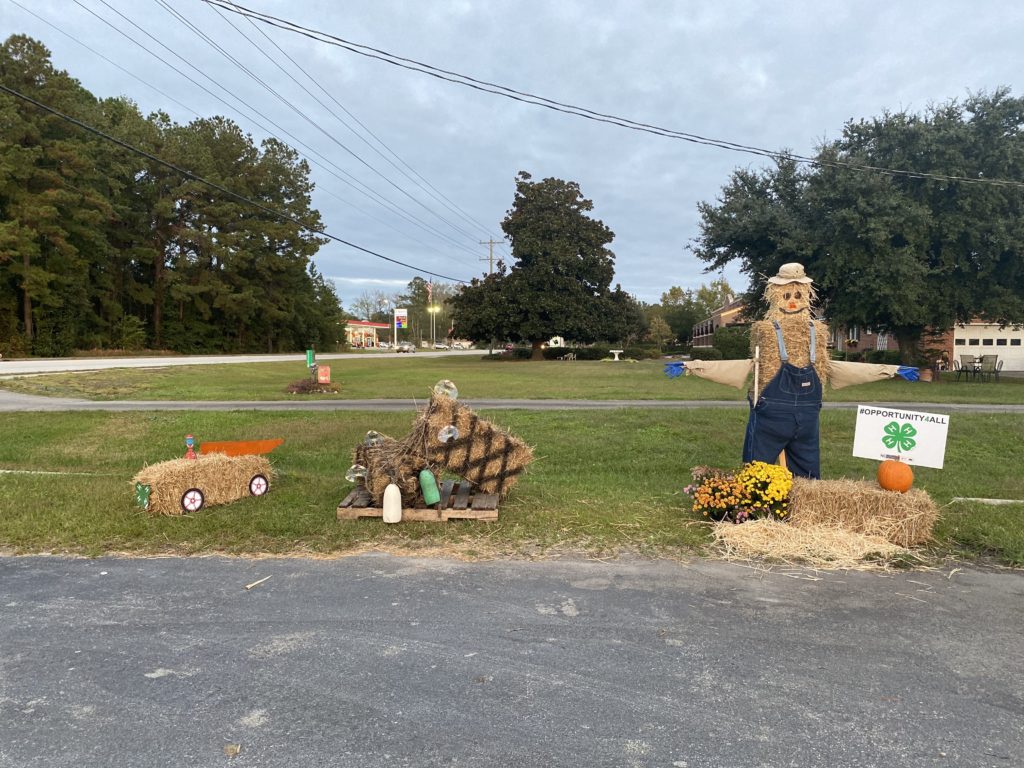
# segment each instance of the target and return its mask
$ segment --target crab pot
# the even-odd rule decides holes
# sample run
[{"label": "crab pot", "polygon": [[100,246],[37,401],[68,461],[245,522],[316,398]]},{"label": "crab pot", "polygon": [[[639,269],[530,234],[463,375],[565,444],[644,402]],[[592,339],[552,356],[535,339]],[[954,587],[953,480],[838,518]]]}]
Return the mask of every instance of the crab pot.
[{"label": "crab pot", "polygon": [[912,489],[903,494],[883,489],[872,481],[836,480],[813,480],[794,477],[790,498],[791,523],[798,527],[821,525],[838,526],[857,533],[878,536],[902,547],[910,547],[922,544],[931,539],[938,512],[936,505],[924,489]]},{"label": "crab pot", "polygon": [[[533,451],[525,442],[480,417],[470,408],[443,394],[435,394],[427,408],[420,415],[413,434],[422,434],[428,462],[471,482],[480,492],[506,496],[533,458]],[[437,435],[443,428],[452,424],[458,429],[459,437],[444,444]]]},{"label": "crab pot", "polygon": [[360,443],[355,449],[353,455],[354,463],[361,464],[367,468],[365,484],[376,506],[382,505],[384,493],[388,485],[392,483],[396,484],[401,492],[403,505],[412,506],[419,490],[418,473],[427,465],[423,455],[406,441],[401,441],[382,435],[379,445],[370,446]]},{"label": "crab pot", "polygon": [[144,467],[131,481],[132,488],[137,483],[150,486],[148,513],[156,515],[182,515],[185,511],[181,501],[185,493],[197,488],[202,494],[202,507],[229,503],[251,495],[250,483],[259,474],[269,481],[275,477],[268,458],[257,455],[231,457],[223,454],[200,455],[195,459],[175,459]]}]

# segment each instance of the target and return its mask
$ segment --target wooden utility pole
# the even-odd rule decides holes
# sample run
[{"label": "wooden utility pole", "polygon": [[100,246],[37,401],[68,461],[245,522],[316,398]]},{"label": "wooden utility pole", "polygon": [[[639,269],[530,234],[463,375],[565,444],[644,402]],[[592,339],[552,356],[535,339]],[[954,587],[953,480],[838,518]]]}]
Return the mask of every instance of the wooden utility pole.
[{"label": "wooden utility pole", "polygon": [[[489,247],[489,255],[486,259],[489,263],[488,275],[493,272],[493,264],[494,260],[493,251],[493,247],[500,242],[490,239],[487,241],[478,241],[482,245],[487,244]],[[486,260],[482,256],[479,260]]]}]

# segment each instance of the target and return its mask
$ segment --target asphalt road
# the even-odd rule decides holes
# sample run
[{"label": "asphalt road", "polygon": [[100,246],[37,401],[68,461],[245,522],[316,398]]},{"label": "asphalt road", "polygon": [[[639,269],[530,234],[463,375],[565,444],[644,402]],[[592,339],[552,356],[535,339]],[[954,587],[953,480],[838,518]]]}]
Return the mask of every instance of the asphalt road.
[{"label": "asphalt road", "polygon": [[[380,411],[413,411],[424,404],[424,400],[398,399],[336,400],[222,401],[177,401],[153,400],[131,401],[124,400],[98,401],[71,398],[45,397],[16,393],[0,389],[0,412],[121,411],[148,411],[171,410],[208,411],[252,410],[271,411],[352,411],[357,410]],[[459,398],[474,410],[601,410],[625,408],[684,409],[692,408],[747,408],[746,401],[668,400],[581,400],[481,399]],[[913,410],[942,413],[963,412],[994,413],[1024,413],[1024,404],[1010,404],[914,403]],[[856,409],[858,404],[825,401],[822,408],[850,410]],[[877,404],[907,409],[908,404]]]},{"label": "asphalt road", "polygon": [[[63,358],[33,358],[0,360],[0,376],[78,371],[103,370],[118,368],[154,368],[175,366],[279,362],[299,362],[305,365],[306,357],[304,353],[244,355],[204,355],[136,357]],[[404,358],[410,356],[406,353],[376,351],[360,353],[317,353],[317,362],[348,359],[365,359],[370,356],[376,359]],[[444,351],[420,350],[413,354],[430,357],[460,355],[480,355],[482,350],[448,350]]]},{"label": "asphalt road", "polygon": [[[131,559],[0,558],[0,767],[5,768],[220,766],[381,766],[602,766],[898,768],[1024,766],[1024,574],[967,568],[897,574],[768,572],[717,562],[459,562],[366,555],[334,560],[193,558]],[[270,579],[247,591],[244,586],[269,575]]]}]

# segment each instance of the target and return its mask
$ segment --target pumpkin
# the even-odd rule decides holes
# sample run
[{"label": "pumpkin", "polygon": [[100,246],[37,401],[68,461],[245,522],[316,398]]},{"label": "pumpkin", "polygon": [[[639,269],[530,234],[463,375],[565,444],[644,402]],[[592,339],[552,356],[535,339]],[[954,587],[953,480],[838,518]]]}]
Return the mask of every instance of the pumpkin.
[{"label": "pumpkin", "polygon": [[903,493],[911,488],[913,481],[913,471],[909,465],[898,460],[884,460],[879,466],[877,477],[880,486],[884,489]]}]

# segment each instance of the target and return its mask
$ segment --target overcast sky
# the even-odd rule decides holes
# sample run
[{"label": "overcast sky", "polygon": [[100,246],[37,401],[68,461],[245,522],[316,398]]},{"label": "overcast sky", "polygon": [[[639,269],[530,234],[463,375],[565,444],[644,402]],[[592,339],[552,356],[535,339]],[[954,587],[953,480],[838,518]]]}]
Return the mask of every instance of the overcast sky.
[{"label": "overcast sky", "polygon": [[[499,225],[513,199],[516,173],[578,181],[599,217],[615,232],[616,280],[641,300],[653,302],[672,284],[692,289],[713,279],[687,248],[698,232],[697,202],[714,200],[735,168],[764,166],[760,157],[609,126],[451,84],[242,18],[195,0],[168,0],[169,5],[302,110],[312,124],[272,95],[155,0],[16,0],[50,25],[8,0],[0,0],[0,34],[25,33],[46,43],[58,68],[65,69],[97,96],[128,95],[146,113],[162,108],[181,124],[200,116],[227,115],[259,141],[270,131],[308,157],[317,188],[313,199],[330,234],[435,273],[466,280],[487,270],[488,240],[503,238]],[[345,0],[245,0],[246,7],[406,58],[577,106],[671,129],[753,146],[811,155],[822,140],[836,139],[846,121],[902,110],[915,112],[973,91],[1009,86],[1017,97],[1024,91],[1024,3],[1004,1],[854,2],[675,2],[542,0]],[[334,280],[346,308],[364,290],[400,291],[417,273],[332,242],[315,257],[319,270]],[[145,51],[152,50],[218,95],[214,97]],[[263,114],[259,117],[222,94],[205,74]],[[292,72],[329,110],[310,97],[261,52]],[[126,19],[173,49],[204,74],[188,67]],[[143,81],[132,77],[65,35],[73,36]],[[330,94],[329,98],[292,65],[285,52]],[[136,45],[96,17],[102,17],[144,46]],[[726,273],[735,288],[747,288],[736,272]],[[508,256],[504,242],[495,248],[495,256]]]}]

